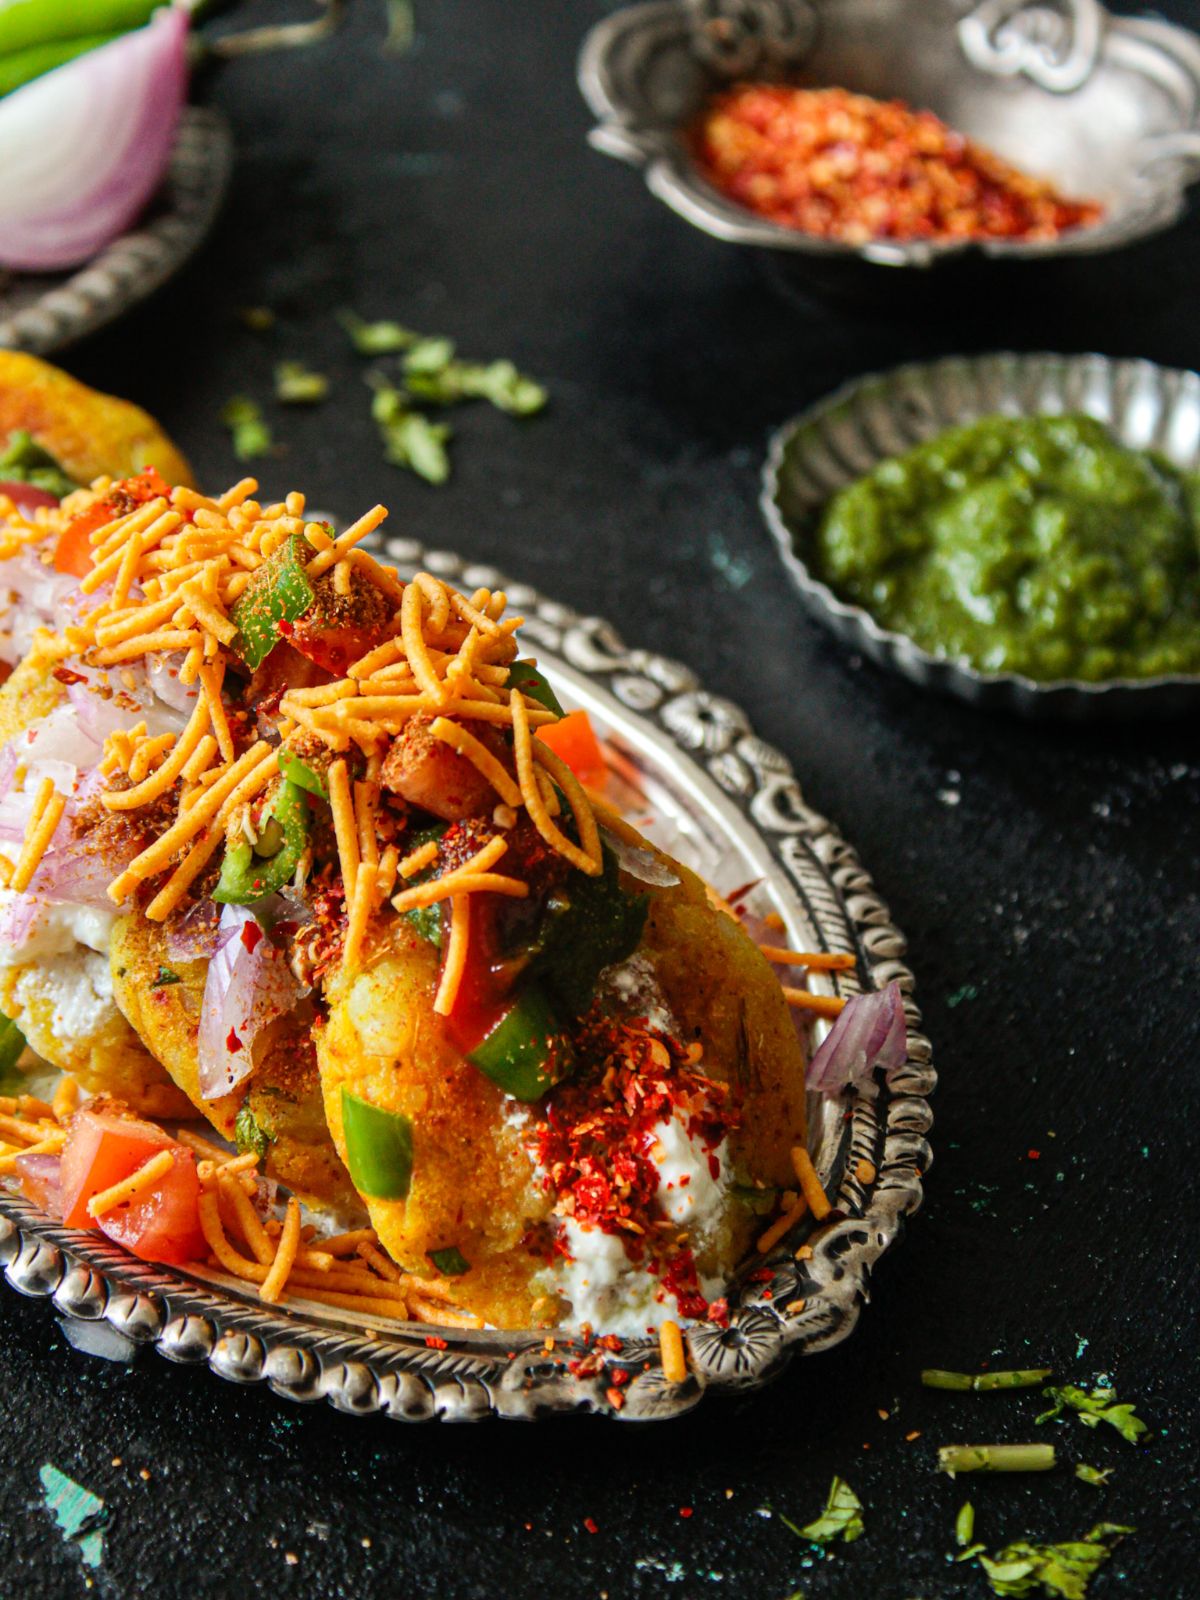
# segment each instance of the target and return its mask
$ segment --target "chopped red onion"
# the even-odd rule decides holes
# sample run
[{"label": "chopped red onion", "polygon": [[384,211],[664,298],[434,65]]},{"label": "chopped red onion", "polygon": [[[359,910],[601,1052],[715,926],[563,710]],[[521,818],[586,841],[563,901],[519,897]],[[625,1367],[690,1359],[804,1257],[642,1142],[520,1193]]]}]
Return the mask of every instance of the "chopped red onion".
[{"label": "chopped red onion", "polygon": [[0,195],[0,263],[20,271],[56,271],[75,266],[95,255],[135,219],[157,187],[168,164],[187,87],[186,43],[187,18],[181,6],[162,9],[148,26],[126,34],[21,87],[0,101],[0,171],[5,175]]},{"label": "chopped red onion", "polygon": [[199,1026],[199,1090],[208,1100],[224,1095],[241,1083],[253,1070],[253,1043],[264,1027],[294,1010],[301,992],[282,953],[275,947],[250,909],[229,904],[222,909],[216,950],[209,964]]},{"label": "chopped red onion", "polygon": [[36,1153],[17,1155],[14,1165],[24,1193],[50,1215],[57,1217],[62,1216],[61,1185],[61,1154]]},{"label": "chopped red onion", "polygon": [[666,887],[676,885],[681,881],[678,875],[651,849],[635,846],[608,829],[601,826],[600,831],[605,845],[611,849],[622,870],[639,881],[654,887]]},{"label": "chopped red onion", "polygon": [[169,925],[166,934],[166,952],[169,959],[179,961],[211,959],[217,950],[220,909],[213,901],[205,899],[197,902],[181,917]]},{"label": "chopped red onion", "polygon": [[814,1054],[808,1068],[807,1083],[809,1089],[833,1096],[867,1081],[877,1066],[891,1072],[904,1064],[907,1054],[906,1025],[899,983],[893,981],[882,989],[851,998]]}]

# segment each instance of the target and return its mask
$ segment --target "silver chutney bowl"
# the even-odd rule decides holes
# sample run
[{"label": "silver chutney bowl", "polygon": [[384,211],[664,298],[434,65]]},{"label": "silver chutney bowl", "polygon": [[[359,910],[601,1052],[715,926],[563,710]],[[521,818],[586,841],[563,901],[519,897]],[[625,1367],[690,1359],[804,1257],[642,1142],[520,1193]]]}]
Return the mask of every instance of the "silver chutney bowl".
[{"label": "silver chutney bowl", "polygon": [[[640,167],[650,191],[686,220],[717,239],[782,252],[814,269],[898,281],[878,268],[929,268],[966,260],[1023,262],[1100,255],[1148,238],[1175,223],[1185,208],[1187,186],[1200,177],[1200,38],[1164,22],[1114,17],[1095,0],[1062,0],[1051,6],[1016,0],[709,0],[651,0],[616,12],[590,31],[579,62],[579,86],[597,120],[589,138],[594,148]],[[884,239],[858,244],[812,236],[764,219],[723,196],[701,176],[688,149],[687,130],[709,95],[734,81],[764,79],[839,87],[936,111],[946,122],[1032,174],[1049,178],[1066,194],[1099,200],[1106,209],[1100,222],[1048,240],[910,241]]]},{"label": "silver chutney bowl", "polygon": [[1159,452],[1182,470],[1200,470],[1200,375],[1139,360],[1116,360],[1099,355],[997,354],[913,364],[853,381],[775,432],[763,472],[762,511],[789,573],[807,609],[855,651],[920,686],[952,695],[982,709],[1011,711],[1032,718],[1094,723],[1177,715],[1200,710],[1200,676],[1117,680],[1039,682],[1014,674],[986,674],[960,661],[936,657],[906,636],[883,628],[865,609],[839,599],[808,567],[812,537],[824,507],[834,494],[890,456],[898,455],[952,426],[992,415],[1087,414],[1105,423],[1120,444]]}]

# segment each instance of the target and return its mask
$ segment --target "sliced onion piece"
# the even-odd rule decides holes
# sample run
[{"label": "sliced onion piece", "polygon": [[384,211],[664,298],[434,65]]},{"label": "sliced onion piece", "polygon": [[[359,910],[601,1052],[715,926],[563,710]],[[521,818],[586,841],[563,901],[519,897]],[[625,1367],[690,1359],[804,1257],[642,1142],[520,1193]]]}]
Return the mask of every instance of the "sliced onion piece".
[{"label": "sliced onion piece", "polygon": [[642,883],[657,887],[667,887],[679,884],[681,879],[661,858],[655,851],[649,848],[635,846],[614,832],[601,825],[600,830],[604,843],[611,849],[622,870]]},{"label": "sliced onion piece", "polygon": [[8,496],[22,516],[31,522],[38,509],[55,507],[60,503],[57,496],[20,480],[0,480],[0,496]]},{"label": "sliced onion piece", "polygon": [[264,1028],[294,1010],[301,992],[282,953],[274,946],[249,908],[230,904],[222,909],[216,952],[209,964],[199,1026],[199,1090],[206,1099],[220,1098],[241,1083],[253,1070],[253,1043]]},{"label": "sliced onion piece", "polygon": [[171,6],[149,24],[48,73],[0,100],[0,264],[16,270],[54,271],[80,264],[116,237],[138,216],[158,185],[168,164],[187,85],[185,46],[187,20],[182,10]]},{"label": "sliced onion piece", "polygon": [[904,1064],[907,1054],[907,1033],[901,993],[898,982],[893,981],[883,989],[851,998],[812,1057],[807,1074],[807,1088],[832,1096],[866,1081],[878,1066],[892,1072]]}]

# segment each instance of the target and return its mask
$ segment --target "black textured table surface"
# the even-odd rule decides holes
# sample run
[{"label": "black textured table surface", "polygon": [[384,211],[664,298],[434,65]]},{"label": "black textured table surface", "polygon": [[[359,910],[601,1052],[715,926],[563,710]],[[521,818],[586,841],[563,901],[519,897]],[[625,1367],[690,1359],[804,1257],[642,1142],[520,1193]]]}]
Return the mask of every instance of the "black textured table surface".
[{"label": "black textured table surface", "polygon": [[[211,485],[238,475],[217,412],[235,392],[268,397],[274,361],[295,355],[332,376],[334,399],[309,413],[268,411],[287,452],[262,477],[349,513],[384,499],[394,529],[499,565],[569,603],[614,617],[628,640],[683,658],[794,760],[809,799],[853,839],[905,931],[940,1075],[927,1204],[880,1267],[857,1332],[739,1404],[706,1403],[683,1422],[642,1429],[584,1419],[544,1426],[412,1427],[303,1408],[146,1355],[126,1368],[69,1349],[48,1306],[0,1291],[0,1391],[4,1396],[0,1594],[80,1595],[85,1571],[40,1507],[38,1468],[48,1461],[104,1497],[113,1514],[96,1589],[110,1596],[617,1597],[938,1600],[987,1594],[982,1572],[950,1563],[954,1514],[970,1489],[982,1541],[1079,1536],[1100,1519],[1136,1525],[1092,1592],[1164,1600],[1197,1593],[1195,1163],[1200,759],[1184,725],[1071,732],[981,717],[852,663],[791,598],[755,506],[767,430],[851,375],[914,357],[982,348],[1099,350],[1200,367],[1200,226],[1187,223],[1128,270],[1058,298],[1008,292],[962,311],[854,313],[781,301],[753,259],[703,238],[649,199],[635,175],[589,152],[573,68],[582,32],[609,8],[598,0],[418,0],[418,44],[400,60],[380,53],[382,7],[360,0],[334,45],[225,68],[200,90],[233,121],[240,154],[230,204],[202,257],[150,305],[64,359],[69,370],[155,410]],[[457,336],[464,354],[509,355],[550,384],[552,408],[523,426],[481,408],[461,417],[451,485],[436,492],[382,462],[358,364],[331,315],[341,305]],[[1034,1427],[1037,1395],[947,1396],[919,1388],[922,1366],[974,1367],[1047,1363],[1066,1381],[1109,1376],[1152,1426],[1140,1450],[1107,1428]],[[1054,1437],[1063,1459],[1116,1468],[1103,1491],[1071,1474],[954,1483],[933,1470],[939,1442]],[[836,1471],[864,1501],[866,1537],[822,1559],[766,1508],[803,1523],[816,1514]],[[246,330],[235,309],[270,304],[280,319],[268,338]],[[1200,24],[1200,7],[1175,0],[1171,15]]]}]

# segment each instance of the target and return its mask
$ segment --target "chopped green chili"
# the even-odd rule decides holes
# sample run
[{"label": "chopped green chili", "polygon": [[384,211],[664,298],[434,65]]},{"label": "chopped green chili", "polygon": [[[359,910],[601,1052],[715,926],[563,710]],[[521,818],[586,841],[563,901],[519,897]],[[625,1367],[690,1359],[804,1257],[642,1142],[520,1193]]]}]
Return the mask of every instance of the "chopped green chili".
[{"label": "chopped green chili", "polygon": [[412,1124],[407,1116],[381,1109],[354,1095],[343,1087],[341,1094],[342,1125],[350,1176],[359,1192],[371,1198],[397,1200],[407,1197],[411,1185],[413,1162]]}]

